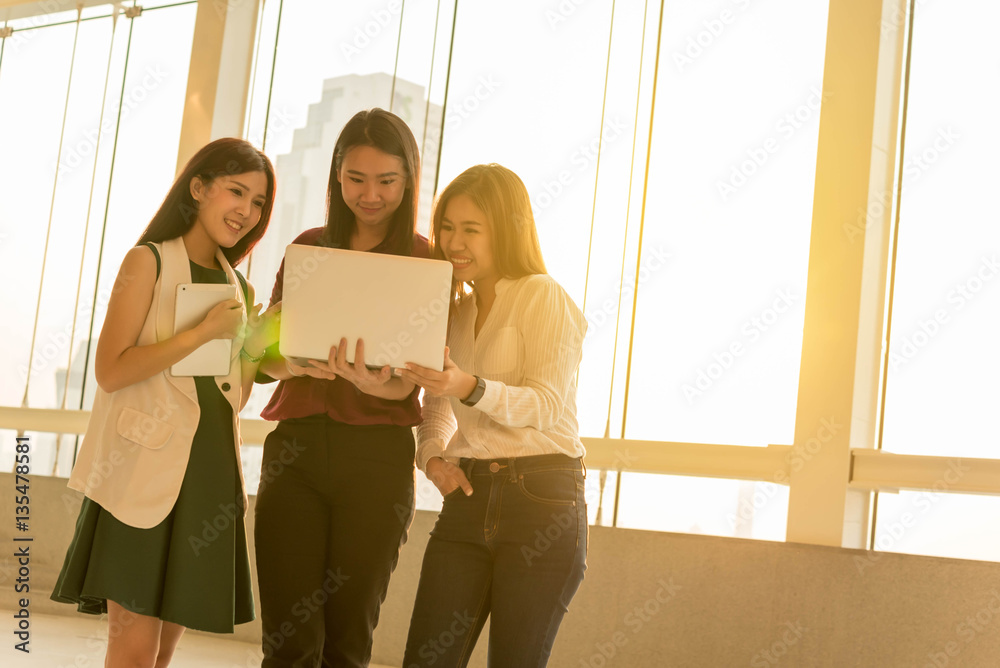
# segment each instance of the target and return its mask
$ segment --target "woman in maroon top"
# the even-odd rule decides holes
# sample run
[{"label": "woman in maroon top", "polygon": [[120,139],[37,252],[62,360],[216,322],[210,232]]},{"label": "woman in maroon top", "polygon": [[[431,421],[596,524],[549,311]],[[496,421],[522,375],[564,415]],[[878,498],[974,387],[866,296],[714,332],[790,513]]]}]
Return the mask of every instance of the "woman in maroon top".
[{"label": "woman in maroon top", "polygon": [[[280,422],[265,442],[255,517],[255,541],[262,616],[264,668],[296,666],[368,666],[380,606],[414,511],[414,443],[411,428],[422,420],[415,385],[390,375],[388,366],[375,373],[364,366],[362,344],[356,349],[357,365],[347,365],[345,341],[331,349],[329,360],[301,367],[281,358],[275,346],[268,350],[258,381],[281,380],[262,417]],[[335,145],[327,194],[327,225],[303,232],[294,243],[428,258],[428,240],[415,232],[420,167],[416,140],[401,118],[379,108],[357,113],[343,129]],[[270,303],[282,300],[283,264],[277,275]]]}]

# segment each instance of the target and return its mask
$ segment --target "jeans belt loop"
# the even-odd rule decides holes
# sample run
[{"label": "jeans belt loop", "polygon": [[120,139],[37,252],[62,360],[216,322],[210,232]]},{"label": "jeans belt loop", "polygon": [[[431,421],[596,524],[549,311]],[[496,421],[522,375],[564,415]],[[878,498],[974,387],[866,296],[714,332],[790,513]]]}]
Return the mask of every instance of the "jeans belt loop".
[{"label": "jeans belt loop", "polygon": [[515,458],[508,459],[508,464],[510,475],[510,481],[516,483],[518,478],[516,464],[514,463],[518,460]]}]

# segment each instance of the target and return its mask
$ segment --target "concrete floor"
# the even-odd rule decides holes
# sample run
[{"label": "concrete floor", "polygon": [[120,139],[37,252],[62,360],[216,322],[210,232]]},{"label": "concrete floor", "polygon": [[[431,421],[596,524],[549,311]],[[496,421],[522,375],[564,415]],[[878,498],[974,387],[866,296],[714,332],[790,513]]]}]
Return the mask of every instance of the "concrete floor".
[{"label": "concrete floor", "polygon": [[[12,647],[18,640],[10,633],[13,611],[0,608],[0,619],[7,620],[6,624],[0,625],[5,640],[0,647],[0,666],[7,668],[103,668],[106,644],[107,626],[105,618],[81,614],[63,615],[31,614],[29,655],[16,650]],[[260,668],[260,650],[258,645],[234,641],[221,635],[184,633],[170,668]],[[372,664],[371,668],[388,668]]]}]

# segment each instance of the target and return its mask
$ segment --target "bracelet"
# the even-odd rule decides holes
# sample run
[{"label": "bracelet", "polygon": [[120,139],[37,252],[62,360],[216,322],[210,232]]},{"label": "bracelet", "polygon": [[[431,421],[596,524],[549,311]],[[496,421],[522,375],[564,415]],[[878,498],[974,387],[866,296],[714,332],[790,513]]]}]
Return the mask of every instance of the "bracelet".
[{"label": "bracelet", "polygon": [[258,356],[252,356],[247,352],[245,348],[241,348],[240,355],[246,360],[251,363],[258,363],[265,357],[266,350],[261,352]]}]

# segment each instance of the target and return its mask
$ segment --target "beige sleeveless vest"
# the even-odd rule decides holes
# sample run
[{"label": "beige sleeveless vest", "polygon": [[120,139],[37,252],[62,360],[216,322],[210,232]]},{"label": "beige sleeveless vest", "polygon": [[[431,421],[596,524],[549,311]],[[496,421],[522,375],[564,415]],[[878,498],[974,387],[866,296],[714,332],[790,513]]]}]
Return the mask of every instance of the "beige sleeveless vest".
[{"label": "beige sleeveless vest", "polygon": [[[194,379],[190,377],[175,377],[167,370],[110,394],[98,388],[87,429],[67,486],[83,493],[125,524],[139,528],[151,528],[166,518],[176,502],[189,458],[192,441],[199,422],[200,411]],[[189,260],[182,238],[177,238],[156,244],[161,260],[160,275],[154,286],[150,308],[136,343],[140,347],[172,337],[176,288],[178,284],[191,282]],[[241,335],[233,340],[229,375],[216,377],[216,383],[232,407],[236,457],[246,509],[246,496],[240,457],[239,411],[241,400]],[[237,298],[243,305],[245,322],[246,304],[235,273],[219,249],[216,256],[230,283],[237,285]]]}]

